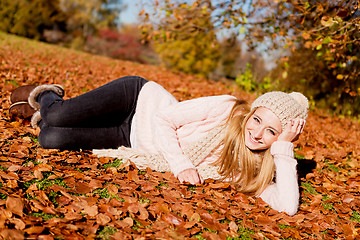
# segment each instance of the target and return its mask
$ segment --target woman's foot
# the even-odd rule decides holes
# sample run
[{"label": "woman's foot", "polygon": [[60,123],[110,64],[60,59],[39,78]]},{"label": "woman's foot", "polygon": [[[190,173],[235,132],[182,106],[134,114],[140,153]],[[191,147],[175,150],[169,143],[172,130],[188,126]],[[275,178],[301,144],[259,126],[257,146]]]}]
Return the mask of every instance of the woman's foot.
[{"label": "woman's foot", "polygon": [[10,101],[12,104],[9,109],[9,113],[10,119],[19,118],[27,119],[31,117],[31,125],[36,128],[41,119],[40,110],[40,105],[38,101],[38,96],[42,93],[46,91],[53,91],[61,97],[65,96],[64,95],[64,90],[61,85],[53,84],[47,84],[43,85],[38,85],[40,86],[32,85],[28,85],[20,87],[14,90],[10,97]]},{"label": "woman's foot", "polygon": [[24,119],[32,117],[32,115],[37,111],[34,109],[29,105],[28,98],[30,94],[37,86],[35,85],[25,85],[27,86],[22,86],[15,89],[12,93],[10,97],[11,107],[10,105],[9,111],[9,115],[11,119],[16,118],[22,118]]}]

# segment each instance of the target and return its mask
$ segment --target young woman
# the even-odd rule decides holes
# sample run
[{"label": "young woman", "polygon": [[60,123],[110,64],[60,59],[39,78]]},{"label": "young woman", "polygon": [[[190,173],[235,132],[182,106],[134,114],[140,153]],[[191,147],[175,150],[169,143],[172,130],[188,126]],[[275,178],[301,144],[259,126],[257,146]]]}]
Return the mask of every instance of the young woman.
[{"label": "young woman", "polygon": [[250,106],[245,102],[228,95],[206,97],[180,102],[158,84],[136,76],[127,76],[113,81],[89,92],[74,98],[63,100],[64,90],[58,85],[24,86],[15,90],[10,98],[13,104],[10,108],[10,113],[27,114],[32,111],[36,113],[31,118],[32,126],[40,126],[39,142],[42,147],[64,149],[99,149],[92,151],[99,156],[116,157],[134,162],[139,168],[149,167],[158,171],[171,171],[180,181],[195,184],[203,183],[204,179],[210,178],[225,181],[229,181],[236,185],[239,191],[259,196],[274,209],[292,215],[296,213],[298,207],[299,193],[296,168],[297,162],[294,158],[292,141],[296,140],[304,127],[308,109],[308,100],[300,93],[269,92],[256,99]]}]

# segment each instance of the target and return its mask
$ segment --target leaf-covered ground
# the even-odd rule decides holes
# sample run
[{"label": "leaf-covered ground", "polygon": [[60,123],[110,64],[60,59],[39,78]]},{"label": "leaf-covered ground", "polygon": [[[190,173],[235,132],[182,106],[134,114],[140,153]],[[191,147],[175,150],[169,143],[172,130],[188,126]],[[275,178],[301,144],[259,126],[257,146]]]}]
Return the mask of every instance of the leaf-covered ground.
[{"label": "leaf-covered ground", "polygon": [[11,120],[8,115],[10,93],[18,86],[29,84],[57,83],[65,86],[67,98],[76,96],[119,77],[127,75],[138,75],[160,83],[180,100],[209,95],[230,94],[247,99],[255,97],[224,85],[184,74],[171,72],[159,67],[142,65],[95,56],[19,38],[0,33],[0,85],[1,89],[0,132],[0,239],[253,239],[359,239],[360,217],[359,177],[360,159],[360,125],[358,121],[327,116],[316,111],[310,113],[305,132],[296,145],[301,195],[299,212],[294,216],[279,213],[269,208],[262,200],[239,193],[228,184],[208,180],[204,185],[192,186],[179,184],[172,174],[154,172],[149,169],[139,170],[131,164],[122,163],[119,159],[95,157],[90,151],[66,151],[41,149],[37,141],[37,130],[32,129],[27,122]]}]

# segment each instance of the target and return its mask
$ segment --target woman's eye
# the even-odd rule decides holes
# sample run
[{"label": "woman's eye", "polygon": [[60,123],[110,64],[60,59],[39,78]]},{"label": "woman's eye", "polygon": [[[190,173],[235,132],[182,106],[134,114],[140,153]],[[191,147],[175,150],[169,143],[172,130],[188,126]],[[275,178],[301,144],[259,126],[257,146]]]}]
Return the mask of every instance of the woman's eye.
[{"label": "woman's eye", "polygon": [[275,136],[276,135],[275,131],[271,130],[273,129],[268,129],[269,133]]},{"label": "woman's eye", "polygon": [[260,123],[260,121],[257,117],[253,117],[254,121],[258,123]]}]

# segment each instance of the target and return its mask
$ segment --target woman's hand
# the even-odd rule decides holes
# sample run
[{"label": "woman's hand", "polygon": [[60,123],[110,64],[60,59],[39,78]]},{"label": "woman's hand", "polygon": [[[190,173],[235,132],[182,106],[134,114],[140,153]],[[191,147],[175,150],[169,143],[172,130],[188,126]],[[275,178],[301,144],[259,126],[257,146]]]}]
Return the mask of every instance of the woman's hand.
[{"label": "woman's hand", "polygon": [[188,182],[191,184],[202,184],[204,181],[198,173],[196,169],[190,168],[191,169],[186,169],[180,172],[177,177],[181,183]]},{"label": "woman's hand", "polygon": [[279,136],[277,140],[280,141],[287,141],[292,142],[297,140],[299,136],[303,131],[306,121],[302,119],[293,119],[286,124],[284,129],[282,133]]}]

